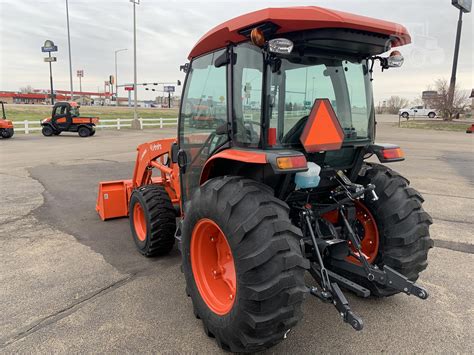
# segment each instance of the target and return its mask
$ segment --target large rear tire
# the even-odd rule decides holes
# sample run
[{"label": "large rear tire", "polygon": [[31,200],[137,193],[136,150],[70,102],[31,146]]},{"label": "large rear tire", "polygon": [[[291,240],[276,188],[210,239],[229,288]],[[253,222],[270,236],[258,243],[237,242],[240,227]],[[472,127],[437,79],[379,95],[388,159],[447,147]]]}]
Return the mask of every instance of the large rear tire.
[{"label": "large rear tire", "polygon": [[174,234],[176,230],[176,213],[168,194],[162,186],[158,185],[146,185],[135,190],[132,194],[129,206],[129,217],[131,230],[134,241],[139,252],[148,257],[166,254],[170,252],[173,247],[175,239]]},{"label": "large rear tire", "polygon": [[[364,203],[371,213],[376,222],[379,236],[379,247],[374,263],[380,267],[384,265],[389,266],[402,274],[412,281],[416,281],[421,273],[427,266],[427,258],[429,249],[433,247],[433,242],[429,234],[429,227],[432,223],[431,216],[421,208],[424,200],[420,193],[409,186],[409,181],[391,169],[379,164],[368,164],[364,176],[359,177],[358,183],[365,185],[370,183],[375,185],[375,191],[379,198],[377,201],[372,201],[371,196],[367,196]],[[372,295],[379,297],[391,296],[399,291],[370,282],[365,278],[343,272],[338,271],[353,281],[358,283],[371,290]]]},{"label": "large rear tire", "polygon": [[[267,186],[246,178],[226,176],[209,180],[195,192],[185,210],[185,218],[183,222],[182,245],[183,269],[186,280],[186,291],[192,299],[195,315],[203,321],[205,332],[215,338],[220,348],[235,352],[248,352],[264,350],[282,341],[290,329],[296,325],[302,315],[300,308],[307,292],[304,281],[304,274],[309,265],[308,261],[302,257],[300,246],[301,231],[291,223],[288,216],[289,208],[284,202],[275,198],[271,189]],[[224,260],[221,255],[228,255]]]}]

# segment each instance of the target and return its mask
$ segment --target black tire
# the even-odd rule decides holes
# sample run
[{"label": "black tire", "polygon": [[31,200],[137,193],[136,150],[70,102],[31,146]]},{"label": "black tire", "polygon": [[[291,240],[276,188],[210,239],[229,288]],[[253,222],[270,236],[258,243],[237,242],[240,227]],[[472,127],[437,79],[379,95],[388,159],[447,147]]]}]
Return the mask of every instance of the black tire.
[{"label": "black tire", "polygon": [[407,112],[403,112],[401,115],[402,117],[408,120],[409,120],[409,113]]},{"label": "black tire", "polygon": [[[158,185],[146,185],[135,190],[132,194],[129,205],[130,225],[133,239],[139,252],[148,257],[167,254],[172,250],[175,240],[174,236],[176,229],[176,211],[173,206],[168,194],[162,186]],[[146,236],[145,240],[141,241],[137,233],[134,223],[134,209],[136,204],[140,205],[144,213],[146,222]]]},{"label": "black tire", "polygon": [[0,129],[0,133],[1,137],[6,139],[11,138],[14,134],[14,129],[12,128],[6,128],[1,130]]},{"label": "black tire", "polygon": [[[374,263],[379,266],[387,265],[405,276],[412,281],[416,281],[421,273],[427,266],[427,258],[429,249],[433,247],[433,242],[429,234],[429,227],[432,223],[431,216],[421,208],[424,200],[420,193],[409,186],[409,181],[396,172],[380,164],[368,164],[365,175],[359,178],[358,183],[365,185],[371,183],[375,185],[375,191],[379,198],[376,202],[367,196],[364,202],[372,214],[376,221],[379,233],[379,251]],[[400,292],[371,282],[364,278],[343,272],[345,276],[371,290],[372,295],[378,297],[384,297],[393,295]]]},{"label": "black tire", "polygon": [[46,126],[43,126],[42,130],[42,134],[47,137],[48,137],[52,136],[54,132],[53,128],[49,125],[44,125]]},{"label": "black tire", "polygon": [[79,136],[85,138],[85,137],[89,137],[91,134],[91,129],[85,126],[81,126],[80,128],[79,126],[78,132]]},{"label": "black tire", "polygon": [[434,119],[436,117],[436,113],[434,112],[430,112],[428,115],[428,116],[430,119]]},{"label": "black tire", "polygon": [[92,129],[90,135],[90,136],[94,136],[96,132],[96,130],[94,129]]},{"label": "black tire", "polygon": [[53,132],[54,135],[59,136],[62,132],[61,131],[57,131],[57,130]]},{"label": "black tire", "polygon": [[[289,208],[284,202],[274,197],[272,190],[267,186],[246,178],[226,176],[212,179],[208,181],[196,191],[186,208],[183,224],[182,243],[183,270],[186,278],[186,290],[192,301],[196,317],[202,319],[205,331],[210,336],[215,337],[219,346],[225,350],[236,352],[250,352],[264,350],[282,341],[289,330],[296,325],[302,316],[301,305],[307,293],[304,280],[305,270],[309,268],[309,262],[302,257],[299,241],[302,236],[300,229],[291,224],[288,216]],[[219,226],[225,235],[232,251],[236,273],[237,285],[235,300],[228,314],[220,315],[213,312],[204,301],[196,285],[191,264],[190,246],[193,229],[197,222],[204,218],[211,219]]]}]

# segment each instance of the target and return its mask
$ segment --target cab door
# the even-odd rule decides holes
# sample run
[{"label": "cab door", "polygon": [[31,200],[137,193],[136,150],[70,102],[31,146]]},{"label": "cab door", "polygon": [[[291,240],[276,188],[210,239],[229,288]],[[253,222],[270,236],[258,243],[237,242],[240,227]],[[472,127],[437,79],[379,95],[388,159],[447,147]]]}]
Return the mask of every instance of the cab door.
[{"label": "cab door", "polygon": [[[226,140],[227,136],[216,134],[216,128],[228,123],[227,94],[227,65],[216,65],[216,60],[226,53],[224,49],[196,58],[190,63],[182,99],[179,120],[178,145],[178,160],[180,167],[182,202],[188,200],[200,184],[200,176],[205,163],[216,147]],[[210,124],[198,124],[194,118],[208,116],[209,112],[213,112],[215,116]]]}]

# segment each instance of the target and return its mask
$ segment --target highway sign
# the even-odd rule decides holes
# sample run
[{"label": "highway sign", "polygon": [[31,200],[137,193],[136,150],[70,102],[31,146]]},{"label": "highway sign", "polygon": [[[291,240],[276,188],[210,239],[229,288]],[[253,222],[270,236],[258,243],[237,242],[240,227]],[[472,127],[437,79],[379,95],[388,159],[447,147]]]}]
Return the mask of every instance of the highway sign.
[{"label": "highway sign", "polygon": [[133,91],[134,90],[133,86],[127,86],[123,88],[125,89],[123,90],[128,91]]},{"label": "highway sign", "polygon": [[55,62],[57,61],[57,57],[45,57],[44,60],[46,62]]},{"label": "highway sign", "polygon": [[58,51],[58,48],[55,44],[54,46],[48,47],[41,47],[43,53],[44,52],[54,52]]},{"label": "highway sign", "polygon": [[77,77],[84,77],[84,70],[77,70]]},{"label": "highway sign", "polygon": [[164,86],[163,89],[164,92],[169,92],[167,93],[175,92],[175,86]]}]

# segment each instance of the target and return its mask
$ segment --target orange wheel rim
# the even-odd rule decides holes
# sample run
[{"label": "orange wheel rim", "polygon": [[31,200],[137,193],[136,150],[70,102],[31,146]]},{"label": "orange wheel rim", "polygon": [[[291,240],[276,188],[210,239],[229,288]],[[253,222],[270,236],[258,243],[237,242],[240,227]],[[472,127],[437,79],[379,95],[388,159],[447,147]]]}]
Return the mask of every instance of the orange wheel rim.
[{"label": "orange wheel rim", "polygon": [[134,207],[133,214],[133,218],[135,231],[137,236],[140,241],[145,241],[147,233],[147,227],[145,215],[143,210],[140,204],[136,203]]},{"label": "orange wheel rim", "polygon": [[[365,256],[369,263],[373,263],[377,257],[379,246],[379,235],[378,230],[375,219],[366,206],[360,201],[356,201],[355,205],[356,207],[356,212],[357,228],[361,229],[362,233],[360,233],[361,245],[361,253]],[[352,256],[348,258],[352,261],[360,262],[358,260]],[[355,250],[351,244],[352,251],[355,252]]]},{"label": "orange wheel rim", "polygon": [[[356,228],[361,240],[361,252],[367,259],[369,263],[373,263],[377,257],[379,246],[379,234],[376,222],[373,216],[365,205],[359,201],[355,201],[356,211]],[[323,215],[322,217],[333,224],[337,224],[339,219],[339,210],[334,210]],[[353,256],[349,256],[347,259],[352,262],[359,264],[359,260]],[[356,251],[349,240],[352,252],[356,253]]]},{"label": "orange wheel rim", "polygon": [[191,253],[191,264],[194,278],[199,291],[204,301],[213,312],[219,315],[226,315],[232,308],[235,300],[236,292],[236,275],[234,261],[231,249],[225,235],[216,223],[209,219],[205,218],[198,221],[193,230],[190,249]]}]

